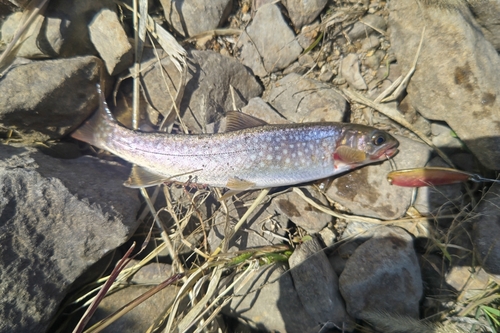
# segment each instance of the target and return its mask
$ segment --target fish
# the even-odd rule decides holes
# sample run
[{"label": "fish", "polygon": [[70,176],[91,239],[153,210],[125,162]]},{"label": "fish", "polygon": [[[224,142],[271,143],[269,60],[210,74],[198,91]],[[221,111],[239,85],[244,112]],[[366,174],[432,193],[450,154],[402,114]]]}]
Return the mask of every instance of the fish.
[{"label": "fish", "polygon": [[262,120],[237,111],[226,112],[226,128],[224,132],[212,134],[175,134],[134,131],[121,125],[116,121],[107,105],[103,92],[98,84],[100,103],[98,111],[71,134],[72,137],[108,151],[133,164],[129,179],[123,184],[128,187],[139,188],[173,182],[203,185],[213,187],[228,188],[231,194],[248,190],[295,185],[333,176],[364,165],[380,161],[395,156],[399,142],[390,134],[372,127],[357,124],[328,122],[289,124],[268,124]]}]

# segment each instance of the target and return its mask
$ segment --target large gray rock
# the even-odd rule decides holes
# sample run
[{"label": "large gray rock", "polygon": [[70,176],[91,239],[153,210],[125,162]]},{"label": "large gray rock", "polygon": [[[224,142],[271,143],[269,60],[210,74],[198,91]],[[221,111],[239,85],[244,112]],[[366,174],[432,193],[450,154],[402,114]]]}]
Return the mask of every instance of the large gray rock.
[{"label": "large gray rock", "polygon": [[0,252],[0,288],[2,295],[0,302],[0,332],[44,332],[73,282],[94,263],[126,241],[138,226],[136,215],[140,205],[135,191],[121,187],[122,180],[126,178],[127,170],[119,165],[89,157],[85,157],[75,160],[58,160],[42,154],[33,149],[4,146],[0,152],[0,241],[2,245]]},{"label": "large gray rock", "polygon": [[476,255],[485,271],[491,274],[500,274],[500,240],[498,236],[500,233],[500,217],[499,213],[500,201],[500,184],[494,183],[486,194],[482,199],[477,208],[473,220],[473,241],[476,251]]},{"label": "large gray rock", "polygon": [[[197,133],[206,132],[206,124],[219,120],[225,111],[234,110],[231,91],[231,85],[235,90],[234,99],[237,108],[245,106],[251,98],[259,96],[262,92],[262,88],[255,78],[245,66],[233,59],[211,51],[199,51],[193,50],[190,54],[193,66],[186,79],[187,83],[183,92],[180,110],[183,120],[189,129]],[[165,85],[168,84],[169,90],[175,95],[179,85],[181,75],[169,59],[164,57],[163,52],[160,52],[161,61],[168,74],[166,84],[158,68],[155,57],[152,52],[145,52],[144,56],[146,68],[143,74],[143,82],[148,103],[165,116],[169,117],[172,110],[172,100]],[[146,66],[152,62],[153,66]]]},{"label": "large gray rock", "polygon": [[[332,183],[326,194],[333,200],[338,202],[355,214],[369,216],[388,220],[400,218],[406,213],[411,201],[412,189],[390,185],[386,178],[388,173],[392,170],[389,162],[386,161],[381,164],[366,166],[336,178]],[[431,151],[425,144],[400,136],[396,136],[400,143],[399,149],[399,153],[394,157],[394,161],[398,169],[422,167],[427,163]]]},{"label": "large gray rock", "polygon": [[242,63],[251,68],[255,75],[263,77],[272,72],[283,69],[296,60],[302,51],[302,48],[296,40],[293,32],[284,19],[277,5],[273,4],[266,4],[259,8],[253,20],[241,35],[237,47],[241,49],[240,58]]},{"label": "large gray rock", "polygon": [[184,37],[193,36],[202,32],[212,30],[216,28],[226,19],[230,12],[232,7],[232,0],[215,0],[208,2],[204,0],[160,0],[161,4],[163,8],[166,20],[175,30],[179,34]]},{"label": "large gray rock", "polygon": [[322,248],[317,239],[313,239],[305,242],[295,249],[289,260],[290,270],[293,280],[295,288],[304,307],[311,317],[318,323],[324,323],[330,321],[341,327],[350,320],[346,312],[344,303],[338,289],[338,278]]},{"label": "large gray rock", "polygon": [[291,73],[286,76],[272,85],[267,100],[277,111],[287,119],[295,123],[321,121],[342,121],[346,108],[346,100],[336,91],[328,85],[321,82],[303,77],[295,73]]},{"label": "large gray rock", "polygon": [[368,314],[375,312],[384,312],[417,318],[419,313],[419,302],[423,292],[420,268],[417,257],[414,250],[412,237],[405,231],[399,228],[380,227],[374,232],[373,236],[357,248],[347,262],[339,280],[340,291],[346,303],[348,313],[358,319],[366,319]]},{"label": "large gray rock", "polygon": [[2,127],[15,130],[24,141],[33,142],[59,138],[66,135],[74,129],[76,125],[84,121],[98,106],[98,97],[96,91],[96,85],[100,78],[100,69],[103,65],[101,60],[92,56],[65,59],[37,61],[30,62],[11,67],[5,74],[0,84],[0,123]]},{"label": "large gray rock", "polygon": [[391,27],[391,47],[403,68],[403,72],[407,72],[413,63],[424,25],[426,27],[425,36],[416,71],[412,77],[407,89],[411,104],[425,117],[429,119],[446,121],[459,137],[485,166],[491,169],[500,169],[500,100],[500,78],[497,74],[500,70],[500,57],[491,43],[486,40],[479,26],[466,6],[460,10],[453,10],[423,6],[413,0],[389,1],[389,23]]},{"label": "large gray rock", "polygon": [[88,27],[89,35],[92,43],[105,63],[107,71],[111,75],[119,74],[132,64],[133,58],[133,49],[123,28],[120,23],[117,13],[112,9],[104,8],[97,12]]}]

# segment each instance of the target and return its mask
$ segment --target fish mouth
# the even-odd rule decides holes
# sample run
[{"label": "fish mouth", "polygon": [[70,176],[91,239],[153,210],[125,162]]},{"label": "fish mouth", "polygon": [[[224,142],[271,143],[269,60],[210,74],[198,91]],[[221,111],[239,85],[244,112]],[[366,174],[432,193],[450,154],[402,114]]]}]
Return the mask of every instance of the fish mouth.
[{"label": "fish mouth", "polygon": [[399,145],[399,143],[396,143],[391,146],[384,150],[383,150],[372,159],[377,160],[385,158],[391,158],[398,153],[399,150],[397,149]]}]

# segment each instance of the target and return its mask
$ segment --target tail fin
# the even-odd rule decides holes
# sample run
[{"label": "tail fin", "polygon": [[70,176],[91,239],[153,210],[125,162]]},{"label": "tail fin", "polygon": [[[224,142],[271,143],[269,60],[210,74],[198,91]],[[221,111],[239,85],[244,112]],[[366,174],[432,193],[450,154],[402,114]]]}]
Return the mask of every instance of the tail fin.
[{"label": "tail fin", "polygon": [[106,149],[105,145],[108,138],[113,127],[116,122],[111,113],[106,102],[104,94],[99,84],[96,84],[99,95],[100,105],[96,113],[71,134],[73,138],[86,142],[101,149]]}]

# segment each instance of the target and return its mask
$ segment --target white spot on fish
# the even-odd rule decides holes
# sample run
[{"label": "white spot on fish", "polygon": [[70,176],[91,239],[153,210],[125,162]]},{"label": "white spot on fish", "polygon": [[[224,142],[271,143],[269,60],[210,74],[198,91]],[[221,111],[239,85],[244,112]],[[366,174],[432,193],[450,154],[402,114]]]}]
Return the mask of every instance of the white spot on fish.
[{"label": "white spot on fish", "polygon": [[261,157],[264,155],[263,151],[261,151],[257,154]]},{"label": "white spot on fish", "polygon": [[286,149],[284,149],[283,152],[283,154],[286,154],[284,155],[288,154],[288,150]]},{"label": "white spot on fish", "polygon": [[262,169],[265,165],[265,164],[262,160],[259,164],[259,165]]},{"label": "white spot on fish", "polygon": [[296,153],[292,153],[291,157],[292,155],[292,158],[294,158],[296,157]]},{"label": "white spot on fish", "polygon": [[267,155],[267,160],[272,160],[273,158],[274,157],[270,154]]},{"label": "white spot on fish", "polygon": [[292,149],[295,147],[293,146],[295,145],[291,144],[288,146]]},{"label": "white spot on fish", "polygon": [[279,162],[282,158],[282,156],[281,155],[277,155],[276,158]]},{"label": "white spot on fish", "polygon": [[241,150],[243,148],[242,144],[237,144],[237,149]]},{"label": "white spot on fish", "polygon": [[299,157],[303,155],[304,154],[300,151],[297,152],[299,153],[297,153]]},{"label": "white spot on fish", "polygon": [[289,164],[290,162],[290,158],[286,158],[285,161],[285,163]]},{"label": "white spot on fish", "polygon": [[254,153],[253,155],[250,156],[250,159],[253,161],[255,161],[257,157]]}]

